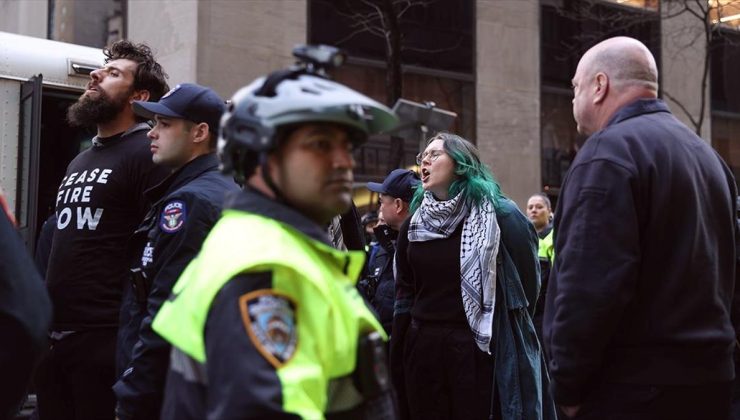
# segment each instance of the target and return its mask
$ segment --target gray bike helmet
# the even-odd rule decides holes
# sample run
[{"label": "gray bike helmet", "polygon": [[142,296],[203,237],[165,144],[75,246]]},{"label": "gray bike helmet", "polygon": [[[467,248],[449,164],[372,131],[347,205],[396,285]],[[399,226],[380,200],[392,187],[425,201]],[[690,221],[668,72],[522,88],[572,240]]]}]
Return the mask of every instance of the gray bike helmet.
[{"label": "gray bike helmet", "polygon": [[262,77],[236,92],[222,118],[218,148],[224,172],[237,174],[237,178],[248,177],[257,165],[263,163],[268,153],[277,147],[278,131],[281,127],[310,122],[336,123],[350,128],[356,135],[351,138],[356,146],[365,141],[368,135],[389,132],[398,124],[398,118],[393,111],[376,101],[343,85],[323,77],[322,73],[304,65],[278,71],[266,77]]}]

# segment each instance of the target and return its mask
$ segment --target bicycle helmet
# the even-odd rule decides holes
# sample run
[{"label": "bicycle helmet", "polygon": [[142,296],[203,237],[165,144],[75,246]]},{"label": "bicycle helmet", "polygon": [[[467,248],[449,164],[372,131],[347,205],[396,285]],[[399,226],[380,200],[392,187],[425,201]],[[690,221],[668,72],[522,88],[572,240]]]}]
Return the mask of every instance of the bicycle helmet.
[{"label": "bicycle helmet", "polygon": [[312,122],[334,123],[350,128],[352,143],[357,147],[366,140],[366,136],[391,131],[398,123],[398,118],[393,111],[380,103],[356,91],[325,77],[322,68],[317,68],[314,63],[300,63],[293,67],[275,72],[265,77],[261,77],[236,92],[222,118],[218,147],[223,170],[228,173],[235,173],[239,179],[248,177],[257,165],[264,163],[267,154],[278,147],[280,127]]}]

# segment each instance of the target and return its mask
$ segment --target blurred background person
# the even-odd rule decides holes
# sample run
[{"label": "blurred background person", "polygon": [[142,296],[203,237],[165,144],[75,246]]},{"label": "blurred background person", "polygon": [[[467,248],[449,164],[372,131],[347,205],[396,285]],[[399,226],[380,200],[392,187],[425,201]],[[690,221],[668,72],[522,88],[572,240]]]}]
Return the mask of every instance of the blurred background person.
[{"label": "blurred background person", "polygon": [[398,393],[403,416],[412,419],[446,418],[455,419],[531,419],[554,418],[554,405],[544,391],[547,385],[544,363],[531,319],[539,288],[538,239],[533,226],[512,201],[504,196],[489,170],[480,160],[477,149],[465,139],[449,133],[439,133],[430,140],[425,150],[416,157],[421,169],[421,188],[417,189],[411,204],[413,215],[401,227],[397,245],[396,297],[391,345],[392,378]]},{"label": "blurred background person", "polygon": [[362,216],[361,221],[362,226],[365,234],[366,242],[368,246],[376,241],[375,235],[373,230],[379,220],[379,211],[372,210],[367,212]]},{"label": "blurred background person", "polygon": [[541,281],[540,292],[537,302],[533,320],[538,337],[542,343],[542,323],[546,290],[553,259],[554,259],[553,230],[552,220],[553,216],[551,203],[548,197],[543,193],[536,193],[528,199],[526,212],[528,217],[533,224],[539,238],[538,255],[540,267],[540,277]]},{"label": "blurred background person", "polygon": [[36,269],[33,261],[26,251],[26,247],[14,226],[14,220],[1,188],[0,190],[0,291],[0,336],[3,342],[0,351],[0,367],[2,374],[0,381],[0,419],[10,419],[15,415],[27,391],[33,368],[47,346],[46,336],[51,319],[51,305],[41,277]]}]

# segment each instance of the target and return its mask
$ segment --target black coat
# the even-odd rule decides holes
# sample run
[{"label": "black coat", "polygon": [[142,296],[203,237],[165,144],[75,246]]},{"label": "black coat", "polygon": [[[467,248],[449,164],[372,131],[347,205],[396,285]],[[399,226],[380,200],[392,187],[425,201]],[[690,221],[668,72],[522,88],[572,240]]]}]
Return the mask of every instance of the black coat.
[{"label": "black coat", "polygon": [[359,288],[364,297],[369,301],[386,332],[390,335],[393,321],[393,311],[395,299],[395,284],[393,262],[395,251],[395,240],[399,234],[388,226],[379,226],[374,229],[378,238],[377,250],[368,262],[365,278],[360,281]]},{"label": "black coat", "polygon": [[41,354],[47,342],[46,336],[51,319],[51,305],[42,280],[37,271],[31,258],[27,253],[25,245],[2,210],[0,208],[0,291],[0,338],[3,344],[0,348],[0,368],[2,372],[0,383],[0,419],[11,418],[25,394],[34,363]]},{"label": "black coat", "polygon": [[604,129],[592,135],[578,153],[565,180],[555,215],[555,260],[550,277],[543,327],[555,399],[558,404],[574,405],[588,399],[588,393],[596,381],[649,384],[692,385],[730,381],[733,376],[732,354],[736,335],[730,316],[736,281],[736,184],[730,171],[714,150],[672,115],[662,100],[638,100],[618,111]]},{"label": "black coat", "polygon": [[134,269],[139,270],[138,280],[126,286],[121,314],[121,326],[119,330],[117,362],[118,372],[123,374],[113,388],[118,400],[118,417],[122,420],[133,418],[158,418],[169,361],[170,346],[151,329],[151,322],[182,272],[199,251],[203,241],[221,214],[225,193],[239,189],[232,179],[220,173],[216,154],[208,154],[195,159],[171,175],[160,184],[147,191],[145,195],[154,204],[130,241],[128,249],[135,262]]}]

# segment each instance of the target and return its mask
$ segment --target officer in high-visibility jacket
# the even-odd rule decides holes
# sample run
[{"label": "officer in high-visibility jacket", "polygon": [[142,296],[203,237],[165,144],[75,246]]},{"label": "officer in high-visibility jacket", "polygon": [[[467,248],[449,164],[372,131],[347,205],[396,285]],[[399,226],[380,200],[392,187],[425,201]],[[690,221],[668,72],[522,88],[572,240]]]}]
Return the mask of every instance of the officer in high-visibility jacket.
[{"label": "officer in high-visibility jacket", "polygon": [[[227,199],[223,215],[206,238],[198,257],[188,266],[154,321],[153,328],[173,346],[162,414],[162,419],[333,418],[395,418],[396,412],[387,372],[383,329],[354,287],[365,257],[361,251],[342,252],[331,247],[325,228],[332,217],[347,210],[351,204],[354,162],[351,151],[371,134],[387,131],[397,124],[397,117],[386,106],[322,76],[328,60],[316,59],[256,80],[236,93],[223,119],[219,146],[224,168],[246,181],[245,190]],[[296,55],[333,56],[333,48],[300,49]]]}]

